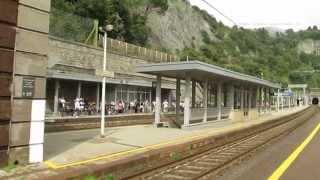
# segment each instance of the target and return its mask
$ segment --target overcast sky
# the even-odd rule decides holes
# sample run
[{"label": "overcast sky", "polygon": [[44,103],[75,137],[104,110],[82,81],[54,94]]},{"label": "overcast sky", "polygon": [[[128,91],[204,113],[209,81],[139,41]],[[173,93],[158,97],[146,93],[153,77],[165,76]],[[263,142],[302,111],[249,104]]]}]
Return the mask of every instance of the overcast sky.
[{"label": "overcast sky", "polygon": [[[319,28],[320,24],[320,0],[206,0],[210,3],[232,19],[239,25],[247,28],[264,27],[275,27],[283,29],[293,28],[294,30],[305,29],[309,26],[317,25]],[[196,5],[202,9],[205,9],[217,19],[223,22],[224,24],[233,26],[233,24],[225,18],[220,15],[207,5],[200,0],[189,0],[192,5]]]}]

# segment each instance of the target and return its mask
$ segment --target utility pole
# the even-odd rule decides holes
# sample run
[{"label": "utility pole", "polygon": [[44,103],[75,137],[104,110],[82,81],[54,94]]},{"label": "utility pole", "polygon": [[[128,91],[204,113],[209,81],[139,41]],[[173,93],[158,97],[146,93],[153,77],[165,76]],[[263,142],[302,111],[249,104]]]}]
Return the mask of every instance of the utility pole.
[{"label": "utility pole", "polygon": [[[100,130],[101,128],[100,135],[101,137],[105,137],[105,99],[106,81],[106,77],[107,63],[107,33],[108,31],[112,31],[113,27],[112,25],[107,25],[103,28],[100,28],[100,30],[104,32],[104,50],[103,67],[103,71],[102,88],[102,95],[101,112],[101,125]],[[109,69],[109,64],[111,63],[108,63],[108,67]]]}]

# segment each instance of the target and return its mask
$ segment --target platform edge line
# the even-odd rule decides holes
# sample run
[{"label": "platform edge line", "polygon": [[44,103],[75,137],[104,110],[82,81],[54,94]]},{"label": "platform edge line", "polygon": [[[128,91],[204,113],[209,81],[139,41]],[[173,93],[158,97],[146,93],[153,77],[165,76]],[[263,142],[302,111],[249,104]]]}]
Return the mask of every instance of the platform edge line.
[{"label": "platform edge line", "polygon": [[319,123],[303,142],[294,150],[286,160],[281,163],[281,164],[273,173],[268,179],[269,180],[278,180],[285,172],[289,167],[295,160],[300,154],[304,149],[311,141],[315,136],[320,129],[320,123]]}]

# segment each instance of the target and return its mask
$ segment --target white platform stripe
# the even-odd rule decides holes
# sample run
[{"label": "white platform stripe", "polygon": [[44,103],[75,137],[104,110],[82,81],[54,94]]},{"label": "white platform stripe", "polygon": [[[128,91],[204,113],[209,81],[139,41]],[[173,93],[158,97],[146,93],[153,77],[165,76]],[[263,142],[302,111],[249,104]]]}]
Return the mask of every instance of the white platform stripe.
[{"label": "white platform stripe", "polygon": [[44,130],[45,110],[45,105],[46,101],[44,100],[33,100],[32,103],[31,116],[30,129],[29,150],[29,163],[33,163],[42,162],[43,160],[43,150],[44,134]]},{"label": "white platform stripe", "polygon": [[43,160],[43,144],[36,144],[34,145],[29,145],[29,163],[35,163],[42,162]]},{"label": "white platform stripe", "polygon": [[44,100],[33,100],[32,102],[31,117],[31,121],[44,121],[45,119],[45,105],[46,101]]},{"label": "white platform stripe", "polygon": [[44,121],[40,121],[36,122],[31,122],[30,127],[30,135],[29,144],[39,144],[44,142]]}]

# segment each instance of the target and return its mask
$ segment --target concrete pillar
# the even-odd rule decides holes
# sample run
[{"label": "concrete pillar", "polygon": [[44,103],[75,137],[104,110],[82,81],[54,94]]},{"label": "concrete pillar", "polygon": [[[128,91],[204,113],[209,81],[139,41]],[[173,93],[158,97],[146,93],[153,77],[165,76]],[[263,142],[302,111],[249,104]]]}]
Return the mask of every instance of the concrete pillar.
[{"label": "concrete pillar", "polygon": [[292,93],[293,91],[292,102],[293,107],[297,106],[296,105],[296,96],[293,90]]},{"label": "concrete pillar", "polygon": [[172,95],[173,97],[172,93],[173,95],[172,90],[169,90],[168,103],[169,105],[168,106],[171,110],[172,104]]},{"label": "concrete pillar", "polygon": [[115,86],[114,95],[114,102],[116,103],[118,98],[117,95],[117,86]]},{"label": "concrete pillar", "polygon": [[161,106],[161,76],[159,75],[157,75],[156,90],[156,98],[155,113],[155,120],[154,125],[157,126],[160,122]]},{"label": "concrete pillar", "polygon": [[252,104],[252,88],[249,88],[248,93],[248,107],[249,111],[250,111]]},{"label": "concrete pillar", "polygon": [[78,81],[77,92],[77,97],[76,95],[77,98],[81,98],[81,88],[82,84],[81,81]]},{"label": "concrete pillar", "polygon": [[257,89],[255,86],[252,90],[252,96],[253,100],[252,98],[253,107],[256,108],[257,108]]},{"label": "concrete pillar", "polygon": [[192,80],[192,108],[195,108],[196,98],[196,81],[194,80]]},{"label": "concrete pillar", "polygon": [[272,92],[271,88],[268,88],[268,103],[269,101],[268,111],[271,112],[272,108],[271,103],[272,105],[272,101],[271,90]]},{"label": "concrete pillar", "polygon": [[191,105],[191,93],[192,95],[191,88],[191,80],[190,75],[186,74],[185,85],[185,92],[184,109],[184,125],[182,126],[189,126],[190,122],[191,114],[190,103]]},{"label": "concrete pillar", "polygon": [[284,96],[281,96],[281,108],[283,112],[284,110]]},{"label": "concrete pillar", "polygon": [[277,112],[279,112],[280,108],[280,89],[277,89]]},{"label": "concrete pillar", "polygon": [[288,96],[288,106],[290,110],[291,108],[291,98],[292,97]]},{"label": "concrete pillar", "polygon": [[267,112],[268,108],[267,101],[268,103],[267,96],[267,88],[264,88],[264,112]]},{"label": "concrete pillar", "polygon": [[[127,85],[127,98],[126,99],[127,103],[130,103],[130,99],[129,94],[130,96],[129,91],[129,87]],[[150,101],[149,103],[151,103]]]},{"label": "concrete pillar", "polygon": [[240,104],[240,108],[243,112],[244,108],[244,98],[245,94],[243,86],[241,86],[240,90],[241,102]]},{"label": "concrete pillar", "polygon": [[180,84],[180,79],[177,79],[176,82],[176,120],[179,121],[180,119],[180,99],[181,95],[180,88],[181,90],[180,86],[181,82]]},{"label": "concrete pillar", "polygon": [[233,85],[229,85],[228,88],[228,107],[230,107],[233,111],[234,107],[234,86]]},{"label": "concrete pillar", "polygon": [[262,87],[258,87],[259,95],[259,113],[262,113],[262,104],[263,106],[262,101]]},{"label": "concrete pillar", "polygon": [[142,93],[143,92],[139,91],[139,100],[141,103],[142,99]]},{"label": "concrete pillar", "polygon": [[48,38],[49,26],[50,0],[46,1],[24,1],[0,0],[0,7],[1,10],[0,17],[0,95],[0,166],[4,166],[9,162],[23,164],[41,162],[43,158],[44,126],[46,99],[46,81],[48,58]]},{"label": "concrete pillar", "polygon": [[100,83],[97,83],[96,90],[96,110],[97,112],[101,109],[99,108],[100,106]]},{"label": "concrete pillar", "polygon": [[208,80],[207,78],[204,82],[203,91],[203,105],[204,111],[203,122],[206,123],[207,121],[208,104]]},{"label": "concrete pillar", "polygon": [[247,110],[248,106],[248,90],[244,89],[244,109]]},{"label": "concrete pillar", "polygon": [[303,91],[302,93],[299,89],[299,106],[301,107],[303,104],[303,102],[301,102],[303,98]]},{"label": "concrete pillar", "polygon": [[149,95],[149,101],[151,105],[152,103],[152,90],[150,90]]},{"label": "concrete pillar", "polygon": [[222,106],[222,84],[223,83],[219,82],[217,88],[217,103],[218,113],[217,120],[221,120]]},{"label": "concrete pillar", "polygon": [[304,100],[303,105],[307,105],[307,101],[306,92],[306,88],[303,88],[303,102]]},{"label": "concrete pillar", "polygon": [[60,85],[60,81],[56,79],[55,81],[55,85],[54,98],[54,114],[58,114],[59,99],[59,93]]},{"label": "concrete pillar", "polygon": [[123,85],[121,83],[120,88],[120,100],[123,101]]}]

